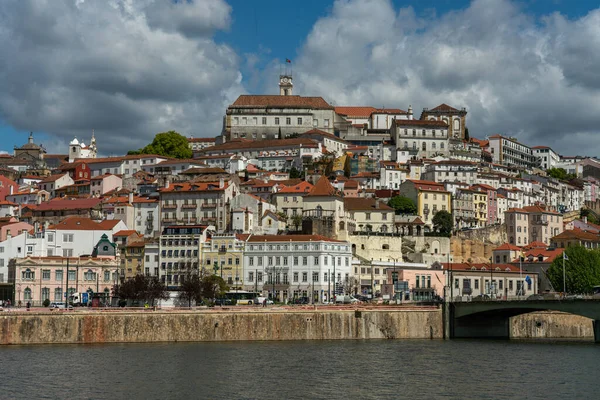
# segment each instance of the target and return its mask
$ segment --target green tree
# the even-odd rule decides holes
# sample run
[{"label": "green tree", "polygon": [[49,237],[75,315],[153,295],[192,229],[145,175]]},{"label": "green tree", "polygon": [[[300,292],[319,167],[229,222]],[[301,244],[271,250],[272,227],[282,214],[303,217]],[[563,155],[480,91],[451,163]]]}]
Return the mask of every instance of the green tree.
[{"label": "green tree", "polygon": [[155,277],[146,277],[146,288],[145,300],[151,305],[149,306],[154,306],[155,300],[168,300],[170,296],[167,287],[158,277],[154,276]]},{"label": "green tree", "polygon": [[388,206],[394,208],[396,214],[406,214],[415,215],[417,212],[417,208],[414,202],[410,198],[403,196],[395,196],[388,201]]},{"label": "green tree", "polygon": [[444,210],[439,210],[434,216],[432,220],[433,224],[434,230],[442,236],[450,236],[453,228],[453,220],[452,216],[448,211]]},{"label": "green tree", "polygon": [[[600,285],[600,250],[588,250],[581,246],[569,247],[564,251],[568,259],[564,260],[566,280],[566,289],[567,293],[576,294],[588,294],[592,292],[593,286]],[[563,256],[558,256],[553,262],[547,272],[547,276],[555,291],[563,291]]]},{"label": "green tree", "polygon": [[301,176],[301,172],[293,166],[292,166],[289,173],[289,178],[292,179],[300,178]]},{"label": "green tree", "polygon": [[292,224],[295,228],[296,231],[298,231],[300,226],[302,225],[302,215],[298,214],[294,215],[291,217]]},{"label": "green tree", "polygon": [[209,274],[202,279],[202,297],[208,299],[221,298],[229,289],[224,280],[220,277],[216,275],[211,275]]},{"label": "green tree", "polygon": [[135,304],[139,305],[146,300],[149,304],[154,305],[155,300],[161,299],[165,300],[169,298],[169,295],[166,286],[156,277],[151,277],[139,274],[126,280],[120,285],[113,287],[113,293],[122,300],[128,300]]},{"label": "green tree", "polygon": [[561,168],[551,168],[546,171],[548,175],[556,179],[562,180],[566,180],[567,178],[567,173],[565,169]]},{"label": "green tree", "polygon": [[169,157],[182,159],[191,158],[193,153],[190,148],[186,137],[174,131],[169,131],[156,134],[152,142],[143,148],[137,151],[137,154],[154,154]]},{"label": "green tree", "polygon": [[203,285],[201,277],[197,274],[190,271],[189,270],[180,286],[180,290],[178,296],[181,301],[187,301],[190,308],[193,302],[195,304],[203,300]]}]

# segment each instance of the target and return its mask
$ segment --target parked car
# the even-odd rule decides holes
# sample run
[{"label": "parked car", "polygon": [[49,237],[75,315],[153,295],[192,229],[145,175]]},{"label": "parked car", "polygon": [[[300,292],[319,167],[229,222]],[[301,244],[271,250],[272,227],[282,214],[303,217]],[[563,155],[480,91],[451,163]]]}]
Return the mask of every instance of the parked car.
[{"label": "parked car", "polygon": [[528,295],[527,300],[544,300],[544,296],[539,294],[533,294],[529,296]]},{"label": "parked car", "polygon": [[309,304],[310,302],[310,301],[309,297],[299,297],[301,298],[297,298],[290,300],[291,305],[292,304]]},{"label": "parked car", "polygon": [[271,305],[274,304],[273,300],[270,299],[265,297],[258,297],[254,298],[254,304],[257,305],[263,305],[265,300],[267,305]]},{"label": "parked car", "polygon": [[359,300],[354,297],[350,295],[338,295],[337,297],[336,295],[335,302],[338,304],[342,303],[345,304],[355,304],[360,302]]},{"label": "parked car", "polygon": [[215,305],[221,305],[219,306],[228,305],[233,305],[233,300],[228,298],[218,298],[220,299],[215,299]]},{"label": "parked car", "polygon": [[56,309],[62,309],[66,308],[66,304],[63,302],[52,302],[51,304],[50,302],[49,308]]}]

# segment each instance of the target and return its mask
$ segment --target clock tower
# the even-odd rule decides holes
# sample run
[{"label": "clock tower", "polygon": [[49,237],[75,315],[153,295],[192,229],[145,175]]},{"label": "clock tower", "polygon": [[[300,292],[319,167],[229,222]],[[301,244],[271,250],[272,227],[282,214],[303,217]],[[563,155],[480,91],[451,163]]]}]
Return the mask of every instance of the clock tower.
[{"label": "clock tower", "polygon": [[292,80],[292,76],[291,74],[287,74],[285,75],[280,75],[280,80],[279,84],[280,90],[280,95],[285,96],[290,96],[292,95],[293,85]]}]

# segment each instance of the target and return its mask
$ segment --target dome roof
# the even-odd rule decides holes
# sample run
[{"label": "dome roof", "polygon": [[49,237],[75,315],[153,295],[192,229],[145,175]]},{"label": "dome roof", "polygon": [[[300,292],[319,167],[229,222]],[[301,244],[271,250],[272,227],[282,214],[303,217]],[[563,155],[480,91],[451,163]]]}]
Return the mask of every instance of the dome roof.
[{"label": "dome roof", "polygon": [[79,143],[76,137],[70,142],[70,145],[79,145]]}]

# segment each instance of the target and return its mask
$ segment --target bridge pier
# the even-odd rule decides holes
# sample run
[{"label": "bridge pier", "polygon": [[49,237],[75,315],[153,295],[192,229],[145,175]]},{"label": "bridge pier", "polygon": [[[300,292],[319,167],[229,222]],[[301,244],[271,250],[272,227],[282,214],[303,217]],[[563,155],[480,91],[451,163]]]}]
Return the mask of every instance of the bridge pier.
[{"label": "bridge pier", "polygon": [[593,321],[594,337],[595,343],[600,343],[600,320],[595,320]]}]

